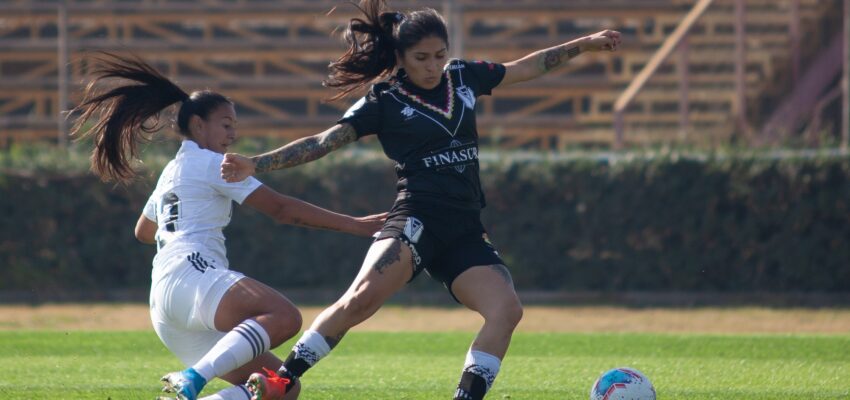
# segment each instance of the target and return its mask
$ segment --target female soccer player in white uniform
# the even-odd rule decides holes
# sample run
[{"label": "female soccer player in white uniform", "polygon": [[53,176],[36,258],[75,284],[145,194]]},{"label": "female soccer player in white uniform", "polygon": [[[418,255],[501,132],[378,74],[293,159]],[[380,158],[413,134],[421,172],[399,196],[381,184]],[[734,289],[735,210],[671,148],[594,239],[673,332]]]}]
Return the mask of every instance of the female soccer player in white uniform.
[{"label": "female soccer player in white uniform", "polygon": [[[135,227],[136,237],[143,242],[157,245],[157,253],[153,261],[150,307],[153,326],[163,343],[189,368],[163,376],[164,390],[175,393],[180,400],[194,400],[207,382],[217,376],[235,385],[205,398],[209,400],[250,399],[250,394],[243,385],[249,374],[265,368],[277,370],[283,362],[269,351],[299,332],[302,322],[300,313],[288,299],[270,287],[229,269],[222,229],[230,222],[232,201],[255,208],[278,222],[334,230],[368,237],[379,229],[385,217],[381,215],[358,218],[334,213],[276,192],[253,178],[237,183],[227,183],[218,175],[223,154],[236,138],[237,119],[233,103],[221,94],[205,90],[188,94],[140,60],[108,56],[101,60],[105,66],[95,73],[96,79],[86,88],[85,99],[77,109],[82,112],[73,132],[93,137],[95,145],[92,157],[92,169],[105,180],[129,181],[135,176],[130,161],[136,153],[136,144],[143,132],[151,132],[144,123],[172,104],[180,103],[176,126],[184,138],[176,156],[165,168]],[[110,78],[123,78],[125,82],[106,91],[98,90],[98,82]],[[86,120],[96,121],[90,130],[85,132]],[[298,389],[294,388],[291,395],[296,398]]]}]

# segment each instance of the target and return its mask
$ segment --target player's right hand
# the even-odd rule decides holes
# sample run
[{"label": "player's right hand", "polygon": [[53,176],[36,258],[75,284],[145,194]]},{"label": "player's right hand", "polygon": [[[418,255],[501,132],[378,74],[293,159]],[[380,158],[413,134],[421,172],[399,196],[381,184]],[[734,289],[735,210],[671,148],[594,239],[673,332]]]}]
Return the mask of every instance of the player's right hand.
[{"label": "player's right hand", "polygon": [[243,155],[232,153],[226,153],[221,164],[221,176],[226,182],[230,183],[239,182],[247,178],[255,173],[255,165],[251,159]]},{"label": "player's right hand", "polygon": [[356,235],[368,237],[373,236],[382,228],[389,214],[388,212],[383,212],[383,213],[354,218],[358,226],[354,233]]}]

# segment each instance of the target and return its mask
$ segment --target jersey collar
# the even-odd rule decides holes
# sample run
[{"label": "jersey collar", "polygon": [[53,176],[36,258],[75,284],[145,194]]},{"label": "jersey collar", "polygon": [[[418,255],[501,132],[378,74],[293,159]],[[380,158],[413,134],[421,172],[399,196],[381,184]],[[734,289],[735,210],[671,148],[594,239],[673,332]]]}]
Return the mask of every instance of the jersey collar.
[{"label": "jersey collar", "polygon": [[183,139],[181,145],[180,150],[179,148],[178,153],[187,153],[185,152],[200,150],[200,148],[198,144],[192,140],[188,139]]},{"label": "jersey collar", "polygon": [[422,96],[426,96],[430,97],[445,93],[447,82],[447,75],[445,72],[441,74],[441,81],[434,89],[425,89],[418,86],[409,81],[406,71],[402,68],[399,68],[395,76],[396,80],[401,83],[401,84],[406,91]]}]

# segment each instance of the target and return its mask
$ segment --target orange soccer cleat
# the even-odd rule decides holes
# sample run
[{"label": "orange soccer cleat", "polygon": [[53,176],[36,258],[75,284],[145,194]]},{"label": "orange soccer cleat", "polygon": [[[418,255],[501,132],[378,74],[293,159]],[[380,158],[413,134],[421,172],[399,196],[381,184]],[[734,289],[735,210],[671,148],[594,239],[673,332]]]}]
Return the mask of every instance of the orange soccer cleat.
[{"label": "orange soccer cleat", "polygon": [[246,384],[249,390],[252,394],[251,400],[281,400],[287,392],[287,388],[292,381],[290,378],[278,376],[275,372],[266,368],[263,368],[267,375],[260,373],[254,373],[250,375]]}]

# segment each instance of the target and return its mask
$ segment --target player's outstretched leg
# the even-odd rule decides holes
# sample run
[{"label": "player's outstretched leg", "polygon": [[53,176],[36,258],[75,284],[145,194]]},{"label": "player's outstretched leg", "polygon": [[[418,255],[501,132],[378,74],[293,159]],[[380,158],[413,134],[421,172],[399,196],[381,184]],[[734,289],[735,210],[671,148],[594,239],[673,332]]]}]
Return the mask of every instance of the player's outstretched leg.
[{"label": "player's outstretched leg", "polygon": [[[331,351],[340,341],[348,330],[372,316],[386,300],[405,285],[412,278],[412,253],[408,246],[398,239],[377,240],[371,245],[358,275],[348,290],[337,302],[326,309],[317,317],[310,328],[302,334],[278,372],[279,377],[288,379],[287,392],[298,384],[298,379]],[[248,386],[260,391],[267,387],[270,378],[261,374],[254,374]],[[263,397],[262,400],[273,400],[273,397]]]}]

